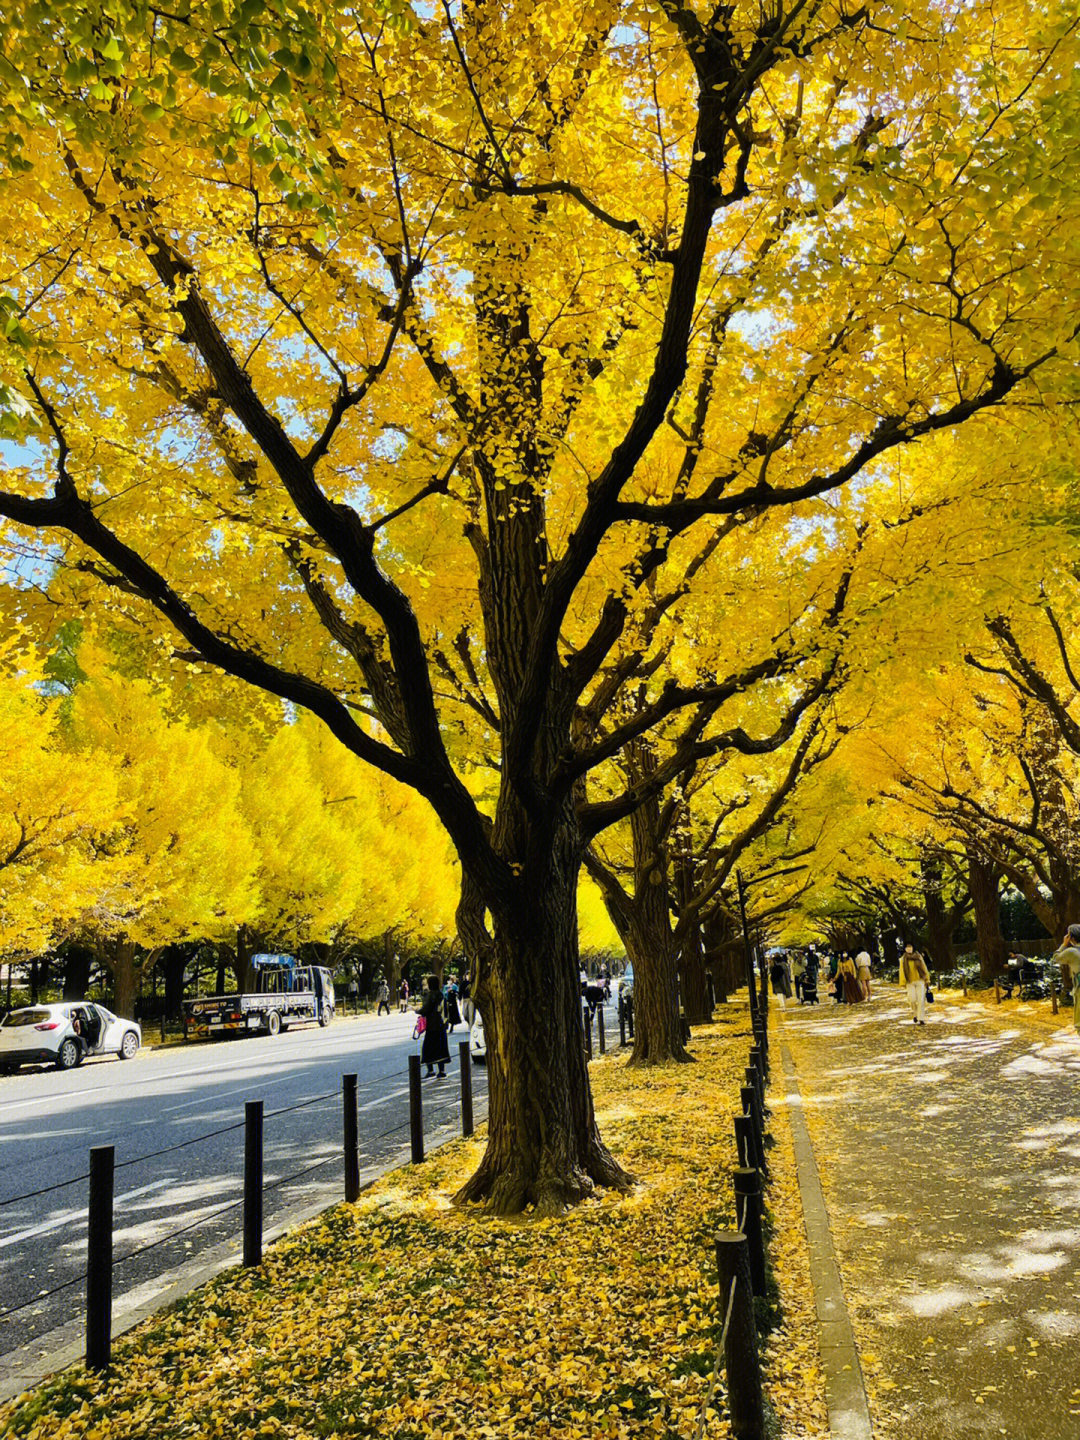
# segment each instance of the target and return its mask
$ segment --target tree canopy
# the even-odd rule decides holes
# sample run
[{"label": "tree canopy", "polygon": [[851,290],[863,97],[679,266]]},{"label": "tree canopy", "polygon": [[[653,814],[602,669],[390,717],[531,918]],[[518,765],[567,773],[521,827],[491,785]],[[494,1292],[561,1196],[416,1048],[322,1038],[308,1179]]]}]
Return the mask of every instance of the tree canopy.
[{"label": "tree canopy", "polygon": [[[1018,3],[863,5],[816,0],[711,7],[671,0],[569,6],[214,3],[172,11],[94,2],[25,7],[0,41],[6,143],[0,197],[4,432],[21,446],[0,509],[33,555],[10,602],[37,624],[41,574],[65,611],[102,585],[119,622],[146,631],[156,660],[217,669],[317,716],[352,754],[425,796],[453,841],[463,869],[460,927],[490,1031],[492,1111],[488,1155],[466,1194],[505,1209],[554,1209],[624,1175],[597,1135],[578,1035],[576,889],[584,847],[725,748],[753,756],[787,742],[838,675],[865,527],[906,521],[901,450],[1073,398],[1075,188],[1066,162],[1080,120],[1076,18],[1067,9]],[[644,742],[658,761],[614,784],[615,761]]]}]

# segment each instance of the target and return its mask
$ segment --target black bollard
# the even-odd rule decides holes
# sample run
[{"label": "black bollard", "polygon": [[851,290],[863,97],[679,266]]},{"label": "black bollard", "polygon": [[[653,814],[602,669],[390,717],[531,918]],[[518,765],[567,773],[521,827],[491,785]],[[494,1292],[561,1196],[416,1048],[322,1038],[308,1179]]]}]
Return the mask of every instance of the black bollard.
[{"label": "black bollard", "polygon": [[243,1226],[243,1265],[248,1268],[261,1264],[263,1216],[263,1101],[248,1101],[245,1106],[245,1136]]},{"label": "black bollard", "polygon": [[620,1048],[625,1047],[627,1042],[625,1017],[621,1006],[620,1005],[618,1017],[619,1021]]},{"label": "black bollard", "polygon": [[743,1086],[740,1095],[743,1111],[751,1117],[755,1151],[754,1165],[761,1170],[764,1177],[768,1177],[768,1168],[765,1156],[764,1137],[761,1115],[758,1109],[756,1092],[753,1086]]},{"label": "black bollard", "polygon": [[358,1078],[356,1074],[343,1074],[343,1124],[345,1201],[353,1204],[360,1195],[358,1125],[358,1101],[357,1094]]},{"label": "black bollard", "polygon": [[86,1369],[96,1371],[108,1371],[111,1361],[111,1320],[113,1245],[114,1146],[104,1146],[91,1148],[88,1202],[86,1320]]},{"label": "black bollard", "polygon": [[716,1006],[715,992],[713,978],[711,972],[706,972],[706,980],[707,994],[709,1010],[712,1011]]},{"label": "black bollard", "polygon": [[598,1051],[601,1056],[605,1055],[606,1050],[605,1020],[603,1006],[602,1004],[598,1007],[597,1014]]},{"label": "black bollard", "polygon": [[762,1086],[768,1079],[768,1068],[764,1057],[764,1053],[760,1045],[755,1045],[750,1047],[748,1064],[757,1068],[762,1081]]},{"label": "black bollard", "polygon": [[459,1041],[459,1064],[461,1079],[461,1120],[463,1137],[468,1138],[474,1133],[474,1127],[471,1064],[471,1053],[468,1041]]},{"label": "black bollard", "polygon": [[768,1113],[764,1101],[764,1087],[760,1072],[755,1065],[747,1066],[744,1072],[745,1082],[753,1086],[757,1095],[758,1101],[763,1117]]},{"label": "black bollard", "polygon": [[753,1294],[757,1296],[765,1296],[765,1263],[762,1224],[762,1197],[761,1176],[756,1167],[740,1167],[733,1172],[737,1227],[747,1236]]},{"label": "black bollard", "polygon": [[411,1146],[411,1160],[415,1165],[424,1161],[424,1139],[421,1090],[421,1063],[419,1055],[410,1055],[408,1064],[409,1074],[409,1107]]},{"label": "black bollard", "polygon": [[585,1051],[587,1057],[590,1061],[593,1057],[591,1013],[588,1006],[584,1005],[582,1009]]},{"label": "black bollard", "polygon": [[736,1140],[738,1158],[740,1167],[756,1167],[757,1161],[757,1155],[753,1129],[753,1119],[750,1114],[736,1114],[733,1121]]},{"label": "black bollard", "polygon": [[767,1021],[764,1017],[754,1023],[753,1030],[753,1035],[768,1064],[769,1042],[769,1038]]},{"label": "black bollard", "polygon": [[751,1080],[748,1075],[747,1082],[753,1094],[754,1100],[755,1117],[763,1142],[767,1134],[766,1113],[760,1102],[758,1087]]},{"label": "black bollard", "polygon": [[765,1430],[764,1407],[747,1238],[738,1232],[725,1231],[717,1234],[714,1241],[720,1285],[721,1324],[730,1311],[724,1341],[724,1352],[730,1425],[735,1440],[764,1440]]}]

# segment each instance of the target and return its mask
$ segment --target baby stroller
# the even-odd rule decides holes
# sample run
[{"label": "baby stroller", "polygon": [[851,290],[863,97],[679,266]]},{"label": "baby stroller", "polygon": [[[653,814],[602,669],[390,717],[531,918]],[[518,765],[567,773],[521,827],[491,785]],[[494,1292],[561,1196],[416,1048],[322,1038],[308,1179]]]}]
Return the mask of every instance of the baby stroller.
[{"label": "baby stroller", "polygon": [[1050,992],[1046,962],[1037,959],[1021,958],[1019,968],[1019,997],[1023,1001],[1046,998]]}]

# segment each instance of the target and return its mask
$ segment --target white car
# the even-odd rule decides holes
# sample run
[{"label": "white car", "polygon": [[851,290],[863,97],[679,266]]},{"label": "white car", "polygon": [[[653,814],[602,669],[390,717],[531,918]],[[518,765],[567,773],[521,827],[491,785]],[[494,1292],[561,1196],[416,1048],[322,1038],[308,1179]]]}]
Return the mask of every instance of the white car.
[{"label": "white car", "polygon": [[141,1044],[141,1028],[137,1022],[121,1019],[102,1006],[84,1001],[42,1005],[14,1010],[0,1022],[0,1071],[10,1072],[25,1064],[53,1064],[62,1069],[74,1069],[87,1055],[114,1054],[125,1060],[133,1058]]}]

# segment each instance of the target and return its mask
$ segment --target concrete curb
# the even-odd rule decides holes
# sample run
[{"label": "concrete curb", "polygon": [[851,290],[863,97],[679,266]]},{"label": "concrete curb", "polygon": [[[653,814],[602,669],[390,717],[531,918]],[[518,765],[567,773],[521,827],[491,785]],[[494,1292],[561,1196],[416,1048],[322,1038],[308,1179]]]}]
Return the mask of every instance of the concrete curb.
[{"label": "concrete curb", "polygon": [[810,1258],[810,1267],[820,1331],[820,1344],[825,1378],[830,1434],[834,1440],[873,1440],[868,1402],[855,1338],[844,1296],[832,1239],[828,1214],[803,1109],[793,1058],[786,1042],[780,1040],[787,1103]]},{"label": "concrete curb", "polygon": [[[240,1263],[243,1243],[238,1235],[204,1251],[182,1265],[114,1299],[112,1331],[113,1340],[205,1284],[225,1270]],[[0,1405],[35,1388],[60,1371],[82,1363],[85,1352],[85,1321],[81,1318],[40,1336],[25,1346],[0,1356]],[[265,1249],[290,1231],[346,1201],[324,1197],[291,1211],[266,1228],[263,1238]],[[411,1163],[410,1147],[405,1147],[383,1162],[360,1172],[362,1193],[383,1176]],[[429,1155],[449,1142],[461,1138],[459,1125],[445,1125],[425,1136],[426,1151]],[[475,1121],[477,1128],[486,1123],[486,1104],[477,1106]]]}]

